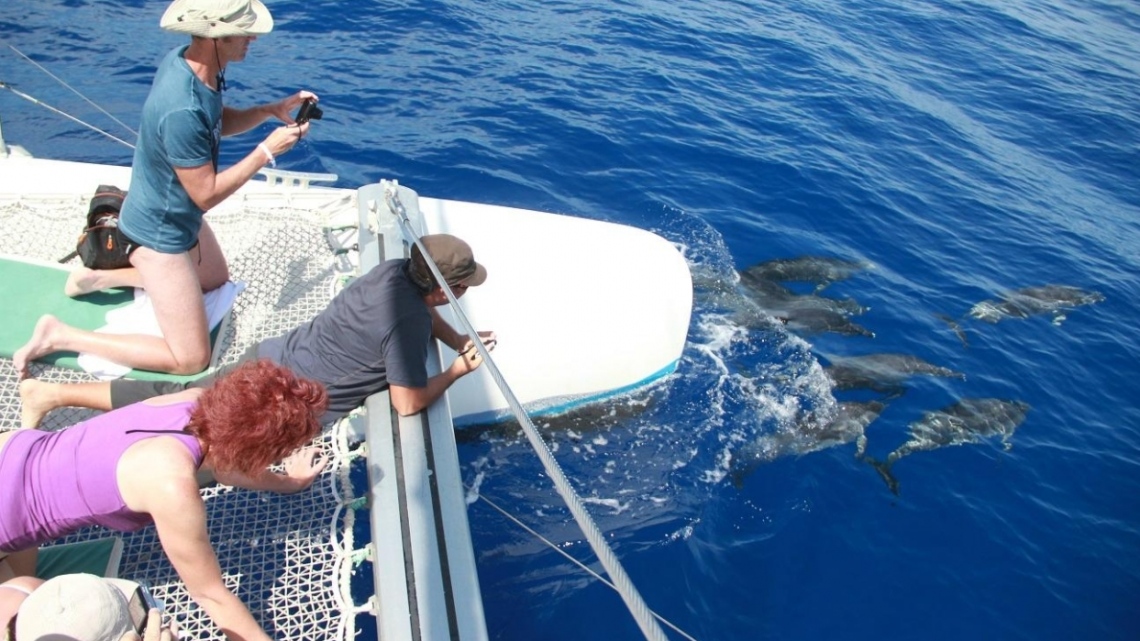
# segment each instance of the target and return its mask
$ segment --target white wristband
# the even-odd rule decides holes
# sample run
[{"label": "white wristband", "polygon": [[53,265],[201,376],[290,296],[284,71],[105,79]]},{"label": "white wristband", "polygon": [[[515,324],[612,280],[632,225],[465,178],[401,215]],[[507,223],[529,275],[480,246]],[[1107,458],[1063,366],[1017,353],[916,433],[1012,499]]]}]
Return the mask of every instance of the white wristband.
[{"label": "white wristband", "polygon": [[263,152],[267,159],[270,167],[276,168],[276,163],[275,158],[267,146],[263,143],[259,143],[258,148]]}]

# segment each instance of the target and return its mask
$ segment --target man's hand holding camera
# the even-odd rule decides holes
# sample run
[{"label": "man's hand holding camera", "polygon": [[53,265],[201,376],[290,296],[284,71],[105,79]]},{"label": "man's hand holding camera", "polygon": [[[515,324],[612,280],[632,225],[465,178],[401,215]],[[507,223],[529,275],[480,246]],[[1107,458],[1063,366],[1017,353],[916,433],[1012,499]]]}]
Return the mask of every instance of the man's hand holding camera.
[{"label": "man's hand holding camera", "polygon": [[294,118],[293,113],[297,110],[306,102],[310,102],[314,103],[319,102],[319,98],[314,92],[303,90],[269,105],[268,108],[274,117],[283,122],[289,125],[301,124]]},{"label": "man's hand holding camera", "polygon": [[[320,119],[323,113],[317,105],[319,98],[315,93],[308,91],[301,91],[268,106],[272,114],[286,124],[274,130],[260,146],[267,157],[269,165],[275,166],[276,157],[291,150],[299,140],[308,133],[310,119]],[[291,113],[295,108],[297,112],[295,117]]]}]

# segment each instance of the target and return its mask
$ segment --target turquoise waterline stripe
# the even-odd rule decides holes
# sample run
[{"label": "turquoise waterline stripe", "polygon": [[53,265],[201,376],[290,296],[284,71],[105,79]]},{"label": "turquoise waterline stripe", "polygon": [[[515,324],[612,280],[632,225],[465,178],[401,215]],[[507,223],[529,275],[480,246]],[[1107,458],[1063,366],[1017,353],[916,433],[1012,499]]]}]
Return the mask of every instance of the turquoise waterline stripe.
[{"label": "turquoise waterline stripe", "polygon": [[[615,397],[625,393],[650,384],[675,372],[679,363],[679,358],[668,365],[640,381],[618,388],[596,393],[570,397],[555,397],[533,402],[524,406],[528,414],[533,418],[555,415],[592,403]],[[491,425],[512,418],[512,414],[509,409],[482,412],[455,417],[452,423],[458,428],[479,425]]]}]

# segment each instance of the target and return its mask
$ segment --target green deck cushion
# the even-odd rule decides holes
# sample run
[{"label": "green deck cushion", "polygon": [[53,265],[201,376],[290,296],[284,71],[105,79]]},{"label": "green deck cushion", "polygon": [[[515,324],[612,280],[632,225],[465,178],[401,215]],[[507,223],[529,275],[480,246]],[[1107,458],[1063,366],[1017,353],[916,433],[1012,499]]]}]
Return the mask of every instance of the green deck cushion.
[{"label": "green deck cushion", "polygon": [[[0,321],[0,357],[11,359],[15,352],[28,341],[39,318],[45,314],[52,314],[69,325],[86,330],[94,330],[106,325],[105,315],[109,311],[129,305],[133,302],[133,290],[129,288],[114,289],[72,298],[65,295],[64,288],[70,270],[64,266],[11,256],[0,256],[0,300],[4,301],[3,317]],[[186,381],[197,378],[204,373],[187,376],[174,375],[143,370],[133,370],[126,376],[133,379]],[[36,360],[61,367],[80,369],[76,352],[58,352]],[[210,333],[211,346],[215,345],[220,329],[221,325]]]},{"label": "green deck cushion", "polygon": [[41,547],[37,556],[36,577],[47,579],[62,575],[76,573],[86,573],[109,578],[117,578],[122,554],[122,540],[116,536],[91,540]]}]

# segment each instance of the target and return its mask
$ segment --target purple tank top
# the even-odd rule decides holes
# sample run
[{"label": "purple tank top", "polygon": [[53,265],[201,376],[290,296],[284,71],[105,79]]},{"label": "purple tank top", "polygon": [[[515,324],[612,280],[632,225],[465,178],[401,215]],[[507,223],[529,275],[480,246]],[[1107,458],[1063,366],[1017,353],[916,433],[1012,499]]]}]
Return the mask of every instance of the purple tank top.
[{"label": "purple tank top", "polygon": [[139,403],[99,415],[61,431],[19,430],[8,440],[0,454],[0,551],[17,551],[50,541],[87,526],[98,525],[121,531],[135,531],[153,522],[149,514],[134,512],[127,508],[119,491],[116,476],[118,462],[127,448],[137,442],[166,433],[179,439],[190,450],[196,468],[203,458],[199,442],[193,435],[183,432],[196,403],[192,401],[164,406],[155,406]]}]

